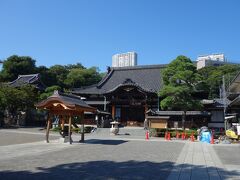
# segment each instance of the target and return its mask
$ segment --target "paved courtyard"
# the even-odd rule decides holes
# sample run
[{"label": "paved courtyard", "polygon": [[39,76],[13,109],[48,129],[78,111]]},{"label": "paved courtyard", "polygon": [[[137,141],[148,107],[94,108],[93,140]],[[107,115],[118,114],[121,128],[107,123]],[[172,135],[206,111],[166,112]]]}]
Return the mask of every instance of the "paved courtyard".
[{"label": "paved courtyard", "polygon": [[[44,143],[44,132],[35,130],[6,130],[0,129],[0,179],[96,179],[235,179],[239,179],[239,173],[240,165],[239,152],[240,146],[233,145],[223,146],[194,143],[178,141],[166,142],[160,139],[154,139],[147,141],[143,138],[127,136],[128,137],[116,137],[110,136],[108,137],[86,136],[86,143],[77,143],[81,136],[77,135],[72,136],[75,143],[71,145],[67,144],[62,144],[57,142],[58,134],[52,134],[50,144]],[[224,155],[227,148],[228,153],[234,154],[234,158],[231,156]],[[21,144],[20,139],[24,139]],[[219,154],[223,157],[221,160]]]}]

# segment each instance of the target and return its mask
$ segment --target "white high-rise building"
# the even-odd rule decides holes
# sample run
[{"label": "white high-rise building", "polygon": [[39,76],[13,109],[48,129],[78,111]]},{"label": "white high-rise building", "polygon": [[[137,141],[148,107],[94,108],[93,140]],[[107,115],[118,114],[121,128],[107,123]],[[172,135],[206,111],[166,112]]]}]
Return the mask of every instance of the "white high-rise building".
[{"label": "white high-rise building", "polygon": [[137,53],[133,52],[126,52],[128,53],[117,54],[113,55],[112,58],[112,67],[119,67],[132,66],[136,66],[137,64]]},{"label": "white high-rise building", "polygon": [[198,56],[197,61],[197,69],[200,69],[207,66],[218,66],[223,65],[229,63],[226,60],[225,56],[223,55],[225,54],[212,54],[210,55]]}]

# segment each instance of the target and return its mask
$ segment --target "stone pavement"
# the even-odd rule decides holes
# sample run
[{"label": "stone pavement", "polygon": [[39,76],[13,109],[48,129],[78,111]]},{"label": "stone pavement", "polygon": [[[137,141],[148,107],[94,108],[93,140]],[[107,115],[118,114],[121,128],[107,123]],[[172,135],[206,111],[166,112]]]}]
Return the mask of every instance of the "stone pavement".
[{"label": "stone pavement", "polygon": [[232,144],[233,145],[226,144],[222,144],[220,145],[212,146],[214,150],[220,159],[225,168],[228,173],[229,171],[231,176],[231,172],[234,172],[239,175],[238,176],[237,179],[240,179],[240,145]]},{"label": "stone pavement", "polygon": [[[141,136],[122,135],[116,136],[110,136],[107,132],[103,135],[99,134],[90,134],[85,137],[85,143],[77,143],[80,138],[79,134],[73,134],[74,145],[58,143],[55,138],[59,137],[59,133],[51,133],[52,139],[49,144],[44,142],[44,131],[29,130],[4,130],[0,129],[0,179],[65,179],[155,179],[182,179],[203,180],[208,179],[212,180],[225,179],[240,179],[240,155],[240,145],[213,145],[202,143],[177,140],[167,141],[161,138],[151,138],[147,141]],[[25,139],[21,144],[20,140],[22,136],[29,136],[30,143],[26,143]],[[12,141],[8,146],[6,144],[9,136]],[[1,147],[1,142],[6,143]],[[13,141],[15,137],[18,141]],[[43,139],[39,140],[40,136]]]},{"label": "stone pavement", "polygon": [[[24,128],[26,129],[19,128],[21,129],[0,129],[0,147],[2,146],[18,144],[30,143],[33,142],[44,141],[45,137],[45,132],[46,131],[33,128],[34,129],[27,128],[29,129]],[[51,133],[50,139],[52,140],[57,139],[59,138],[59,134]]]},{"label": "stone pavement", "polygon": [[[178,142],[168,142],[152,140],[147,142],[143,137],[137,139],[127,136],[123,139],[119,136],[100,137],[87,135],[85,143],[77,143],[81,136],[78,134],[74,134],[73,138],[74,142],[72,145],[66,144],[61,144],[53,140],[48,144],[44,142],[44,135],[42,141],[20,144],[0,146],[0,178],[5,180],[10,179],[65,179],[104,179],[158,179],[166,179],[170,172],[184,145],[184,143]],[[26,132],[17,133],[12,131],[10,133],[7,129],[8,133],[16,134],[16,138],[21,133],[27,134],[30,136],[38,136],[36,133]],[[7,140],[7,136],[0,138]]]},{"label": "stone pavement", "polygon": [[[215,146],[220,146],[218,145],[212,145],[204,143],[198,142],[186,142],[186,144],[178,158],[170,175],[169,174],[168,180],[203,180],[208,179],[212,180],[231,179],[240,179],[240,160],[239,156],[235,154],[235,156],[238,160],[238,166],[236,166],[230,170],[222,163],[219,157],[216,153],[213,148]],[[234,145],[238,148],[240,148],[240,145]],[[227,145],[230,146],[232,145]]]}]

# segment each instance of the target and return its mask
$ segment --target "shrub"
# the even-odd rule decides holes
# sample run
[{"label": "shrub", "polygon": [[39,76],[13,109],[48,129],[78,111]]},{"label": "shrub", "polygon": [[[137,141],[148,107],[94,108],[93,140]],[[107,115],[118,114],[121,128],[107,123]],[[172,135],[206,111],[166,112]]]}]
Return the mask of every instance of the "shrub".
[{"label": "shrub", "polygon": [[176,134],[177,132],[180,133],[181,136],[182,132],[185,132],[186,133],[188,137],[190,137],[193,131],[195,137],[197,137],[197,130],[193,129],[189,130],[186,130],[182,131],[184,130],[169,129],[165,129],[151,128],[150,131],[150,136],[157,137],[163,137],[165,136],[165,132],[170,132],[171,137],[176,137]]}]

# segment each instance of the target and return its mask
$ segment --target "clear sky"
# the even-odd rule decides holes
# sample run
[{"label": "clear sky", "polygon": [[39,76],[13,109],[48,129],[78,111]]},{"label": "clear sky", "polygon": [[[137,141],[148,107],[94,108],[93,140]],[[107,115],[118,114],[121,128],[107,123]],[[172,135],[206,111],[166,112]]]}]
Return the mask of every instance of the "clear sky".
[{"label": "clear sky", "polygon": [[111,66],[111,59],[113,54],[131,51],[138,52],[138,65],[168,63],[178,55],[185,55],[194,60],[200,55],[214,53],[224,53],[229,60],[233,62],[240,62],[240,0],[37,0],[0,0],[0,59],[4,60],[12,54],[32,56],[37,62],[37,66],[44,65],[48,67],[55,64],[73,64],[79,62],[87,67],[98,66],[102,71],[106,71],[106,66]]}]

